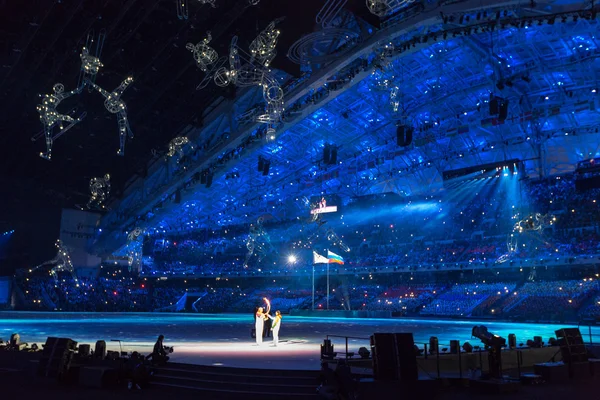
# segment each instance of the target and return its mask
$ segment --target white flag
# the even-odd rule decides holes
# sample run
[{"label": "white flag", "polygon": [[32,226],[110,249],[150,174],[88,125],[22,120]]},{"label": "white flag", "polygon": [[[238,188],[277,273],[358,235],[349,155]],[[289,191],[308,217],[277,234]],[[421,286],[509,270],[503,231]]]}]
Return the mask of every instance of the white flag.
[{"label": "white flag", "polygon": [[328,258],[321,255],[320,255],[314,251],[313,252],[313,264],[328,264],[329,262]]}]

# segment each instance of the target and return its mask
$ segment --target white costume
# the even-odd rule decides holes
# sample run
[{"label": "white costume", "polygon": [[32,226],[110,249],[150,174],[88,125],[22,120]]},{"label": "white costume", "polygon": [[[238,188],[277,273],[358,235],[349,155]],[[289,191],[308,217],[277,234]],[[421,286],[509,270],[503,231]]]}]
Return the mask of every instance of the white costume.
[{"label": "white costume", "polygon": [[274,321],[272,326],[273,340],[274,346],[278,346],[279,336],[279,332],[281,325],[282,318],[277,316],[275,317],[269,317]]},{"label": "white costume", "polygon": [[262,344],[262,343],[264,324],[263,314],[261,312],[259,315],[258,311],[255,315],[255,322],[256,340],[256,344],[258,345]]}]

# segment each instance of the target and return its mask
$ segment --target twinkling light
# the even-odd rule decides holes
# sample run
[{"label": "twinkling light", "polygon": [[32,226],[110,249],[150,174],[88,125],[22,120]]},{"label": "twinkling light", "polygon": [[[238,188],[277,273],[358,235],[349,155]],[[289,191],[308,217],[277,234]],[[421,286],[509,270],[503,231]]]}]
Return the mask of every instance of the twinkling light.
[{"label": "twinkling light", "polygon": [[391,88],[390,93],[390,104],[394,113],[398,111],[399,105],[399,103],[400,105],[398,93],[399,95],[399,87],[395,86]]},{"label": "twinkling light", "polygon": [[518,221],[513,227],[513,231],[516,232],[522,233],[526,231],[538,231],[542,230],[546,227],[553,225],[556,221],[556,217],[549,214],[545,214],[535,213],[523,219]]},{"label": "twinkling light", "polygon": [[[42,95],[42,104],[37,105],[36,110],[40,115],[40,119],[44,127],[44,134],[46,142],[46,152],[41,152],[39,156],[51,161],[53,141],[63,134],[82,119],[86,115],[82,114],[79,118],[75,119],[69,115],[58,113],[57,108],[63,100],[81,92],[81,88],[76,89],[69,92],[64,92],[64,85],[58,83],[53,86],[54,93],[50,94]],[[58,133],[54,133],[54,129],[57,125],[59,129]],[[67,122],[70,124],[65,127],[63,122]]]},{"label": "twinkling light", "polygon": [[87,209],[106,209],[105,202],[110,194],[111,185],[110,180],[110,176],[111,175],[107,174],[103,177],[95,177],[90,180],[89,188],[91,196],[87,204]]},{"label": "twinkling light", "polygon": [[368,8],[371,13],[380,17],[385,17],[414,2],[416,0],[366,0],[366,4]]},{"label": "twinkling light", "polygon": [[263,66],[268,67],[271,62],[277,54],[276,47],[280,31],[274,27],[277,22],[273,21],[253,40],[249,47],[252,58],[251,63],[256,62]]},{"label": "twinkling light", "polygon": [[187,43],[186,48],[192,52],[197,65],[203,72],[207,72],[208,66],[215,63],[218,59],[218,54],[213,48],[207,45],[212,39],[210,32],[207,32],[207,37],[197,44],[195,45],[192,43]]},{"label": "twinkling light", "polygon": [[121,98],[122,94],[133,81],[133,77],[127,77],[116,89],[111,92],[109,92],[102,88],[92,81],[87,80],[86,83],[95,89],[105,97],[104,107],[111,113],[117,115],[120,139],[120,146],[117,152],[118,155],[123,156],[124,154],[125,141],[127,136],[133,139],[133,134],[128,123],[126,103]]},{"label": "twinkling light", "polygon": [[78,281],[73,266],[68,249],[59,238],[55,243],[57,250],[57,254],[54,258],[43,263],[29,270],[31,272],[49,265],[56,265],[50,269],[49,274],[52,275],[55,281],[58,281],[58,273],[65,271],[70,273],[74,281],[77,282]]},{"label": "twinkling light", "polygon": [[127,239],[127,243],[128,263],[130,272],[134,270],[139,273],[141,269],[142,264],[143,252],[143,240],[144,228],[137,227],[128,233]]},{"label": "twinkling light", "polygon": [[198,1],[202,4],[208,4],[212,6],[214,8],[216,8],[216,0],[200,0]]},{"label": "twinkling light", "polygon": [[80,55],[81,63],[81,68],[84,73],[92,77],[95,76],[103,65],[98,57],[90,55],[88,49],[84,46]]},{"label": "twinkling light", "polygon": [[264,217],[259,217],[255,224],[251,224],[249,233],[246,242],[247,252],[244,263],[244,267],[247,268],[250,259],[255,253],[258,257],[258,262],[262,261],[262,260],[269,250],[273,250],[269,234],[265,230],[263,226],[264,221]]},{"label": "twinkling light", "polygon": [[524,234],[533,233],[540,235],[546,227],[553,225],[556,221],[556,217],[552,215],[548,214],[534,213],[523,219],[518,219],[520,215],[516,214],[513,218],[519,220],[513,225],[513,232],[507,236],[507,252],[501,255],[495,262],[498,263],[503,263],[510,260],[518,252],[519,246],[519,240]]},{"label": "twinkling light", "polygon": [[[257,116],[256,120],[266,124],[272,125],[280,121],[284,110],[283,92],[278,81],[266,66],[260,63],[267,60],[263,56],[257,57],[254,55],[244,59],[244,63],[242,65],[242,53],[237,44],[238,39],[235,35],[231,41],[230,45],[229,60],[229,70],[225,67],[221,67],[215,72],[214,79],[216,85],[224,87],[230,84],[236,85],[242,87],[260,85],[262,89],[265,102],[265,112]],[[263,42],[267,39],[263,39],[259,40],[263,34],[268,37],[264,30],[253,43]],[[258,47],[254,50],[255,54],[262,54],[260,50],[256,50],[261,46],[254,45]],[[254,62],[259,60],[259,64]],[[275,53],[270,54],[274,57]],[[270,25],[274,26],[274,22]]]},{"label": "twinkling light", "polygon": [[185,137],[177,137],[171,140],[168,145],[168,151],[166,155],[168,157],[172,157],[178,154],[178,163],[184,156],[183,148],[186,144],[190,143],[189,138]]},{"label": "twinkling light", "polygon": [[189,16],[189,12],[187,0],[175,0],[177,11],[177,15],[178,19],[183,20],[187,20]]}]

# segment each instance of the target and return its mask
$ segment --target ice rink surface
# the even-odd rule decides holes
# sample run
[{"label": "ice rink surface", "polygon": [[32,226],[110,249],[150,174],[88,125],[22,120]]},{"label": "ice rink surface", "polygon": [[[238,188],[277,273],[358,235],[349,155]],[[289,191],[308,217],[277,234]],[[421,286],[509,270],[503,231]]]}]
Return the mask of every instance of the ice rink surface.
[{"label": "ice rink surface", "polygon": [[[256,346],[250,335],[253,324],[253,314],[182,314],[160,313],[116,313],[12,312],[0,312],[0,338],[7,341],[12,333],[19,333],[23,342],[43,344],[48,336],[71,338],[79,343],[93,344],[98,340],[106,340],[108,350],[119,350],[119,343],[110,341],[120,339],[123,351],[135,351],[149,353],[159,333],[165,335],[165,344],[175,346],[172,361],[197,364],[270,369],[319,369],[320,345],[326,335],[352,336],[365,339],[353,339],[349,341],[350,350],[355,352],[362,346],[369,348],[368,337],[375,332],[412,332],[416,342],[427,343],[430,336],[437,336],[441,347],[449,347],[449,340],[456,339],[462,344],[467,341],[474,345],[480,344],[479,340],[471,337],[471,328],[476,325],[486,325],[490,332],[506,338],[510,332],[516,334],[518,343],[524,343],[535,336],[541,336],[546,343],[550,337],[555,337],[555,330],[573,325],[560,325],[479,321],[420,319],[368,319],[293,317],[283,317],[280,335],[280,345],[273,348],[270,337],[266,339],[262,346]],[[336,351],[344,351],[344,338],[332,338]],[[588,341],[587,327],[582,327],[583,340]],[[596,327],[591,331],[596,335],[600,335],[600,327]]]}]

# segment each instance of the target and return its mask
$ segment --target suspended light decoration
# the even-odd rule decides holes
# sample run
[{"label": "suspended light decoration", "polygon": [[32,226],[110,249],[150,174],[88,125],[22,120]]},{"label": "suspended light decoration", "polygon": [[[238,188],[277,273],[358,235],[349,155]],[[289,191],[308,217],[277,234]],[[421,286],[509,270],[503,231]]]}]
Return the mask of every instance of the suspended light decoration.
[{"label": "suspended light decoration", "polygon": [[200,3],[204,5],[204,4],[208,4],[212,6],[214,8],[216,8],[216,3],[215,5],[216,0],[199,0]]},{"label": "suspended light decoration", "polygon": [[111,175],[107,174],[103,177],[95,177],[90,180],[89,187],[91,196],[87,204],[87,209],[106,209],[104,202],[109,198],[111,186],[110,180],[110,176]]},{"label": "suspended light decoration", "polygon": [[58,273],[63,272],[69,272],[76,283],[78,280],[75,274],[74,268],[71,260],[68,248],[64,244],[59,238],[55,243],[55,247],[58,249],[57,254],[54,258],[43,263],[29,270],[30,273],[38,269],[45,267],[49,265],[56,265],[50,269],[49,274],[53,277],[55,281],[58,281]]},{"label": "suspended light decoration", "polygon": [[81,70],[90,77],[93,77],[99,72],[100,68],[104,66],[101,62],[99,58],[91,55],[86,47],[83,47],[82,52],[80,55],[81,63]]},{"label": "suspended light decoration", "polygon": [[414,2],[416,0],[366,0],[367,7],[371,13],[381,18],[388,16],[396,12],[402,8]]},{"label": "suspended light decoration", "polygon": [[[74,118],[68,115],[59,113],[56,109],[62,101],[76,94],[81,94],[81,88],[76,89],[69,92],[64,92],[64,85],[60,83],[56,83],[53,87],[54,94],[41,95],[43,103],[36,106],[36,110],[40,115],[40,119],[44,128],[43,133],[46,143],[46,152],[41,152],[40,157],[51,161],[53,142],[85,117],[85,113],[81,114],[78,118]],[[37,135],[32,138],[33,142],[42,135]],[[58,132],[55,133],[55,127],[59,127]],[[70,124],[64,125],[65,122]]]},{"label": "suspended light decoration", "polygon": [[244,263],[244,268],[248,268],[248,264],[251,257],[255,254],[258,256],[258,262],[261,262],[262,260],[269,251],[274,251],[269,234],[265,230],[263,225],[264,221],[264,217],[259,217],[255,224],[250,224],[250,229],[246,243],[247,252]]},{"label": "suspended light decoration", "polygon": [[217,86],[224,87],[231,84],[241,87],[260,85],[262,89],[265,102],[265,112],[255,117],[258,122],[268,124],[270,129],[274,129],[273,125],[281,120],[284,109],[284,94],[277,80],[264,64],[268,64],[276,54],[274,48],[279,32],[274,30],[275,22],[272,22],[266,30],[262,32],[251,44],[253,55],[245,57],[242,64],[242,52],[237,45],[238,37],[234,36],[231,41],[229,55],[229,68],[221,67],[215,72],[214,81]]},{"label": "suspended light decoration", "polygon": [[184,156],[183,148],[186,144],[190,143],[189,138],[185,137],[177,137],[171,140],[168,145],[168,151],[166,155],[168,157],[173,157],[178,154],[178,163]]},{"label": "suspended light decoration", "polygon": [[519,219],[519,215],[518,213],[512,218],[518,220],[513,226],[513,232],[507,235],[507,252],[498,257],[495,262],[497,264],[503,263],[511,260],[518,251],[519,245],[519,239],[522,238],[522,234],[536,233],[537,235],[541,235],[546,227],[548,227],[556,223],[556,217],[550,214],[544,214],[538,213],[532,214],[523,219]]},{"label": "suspended light decoration", "polygon": [[187,0],[175,0],[177,11],[177,15],[178,19],[183,20],[187,20],[189,17],[189,13]]},{"label": "suspended light decoration", "polygon": [[86,83],[92,87],[105,97],[104,107],[111,113],[117,115],[118,126],[120,138],[120,146],[117,152],[118,155],[123,156],[124,154],[125,141],[127,136],[133,139],[133,133],[130,128],[127,117],[127,112],[126,103],[121,98],[122,94],[133,81],[133,77],[127,77],[116,89],[111,92],[107,91],[91,81],[87,80]]},{"label": "suspended light decoration", "polygon": [[128,233],[127,239],[127,243],[128,263],[130,272],[134,270],[139,273],[141,271],[143,251],[143,236],[144,232],[143,228],[137,227]]},{"label": "suspended light decoration", "polygon": [[252,57],[250,61],[252,63],[256,62],[264,67],[268,67],[271,62],[275,57],[277,53],[276,51],[276,47],[280,31],[275,28],[276,21],[272,21],[251,43],[249,48]]},{"label": "suspended light decoration", "polygon": [[218,59],[218,54],[213,48],[207,45],[212,39],[210,32],[207,32],[207,37],[197,44],[195,45],[192,43],[187,43],[186,48],[192,52],[197,65],[203,72],[207,72],[208,66],[215,63]]}]

